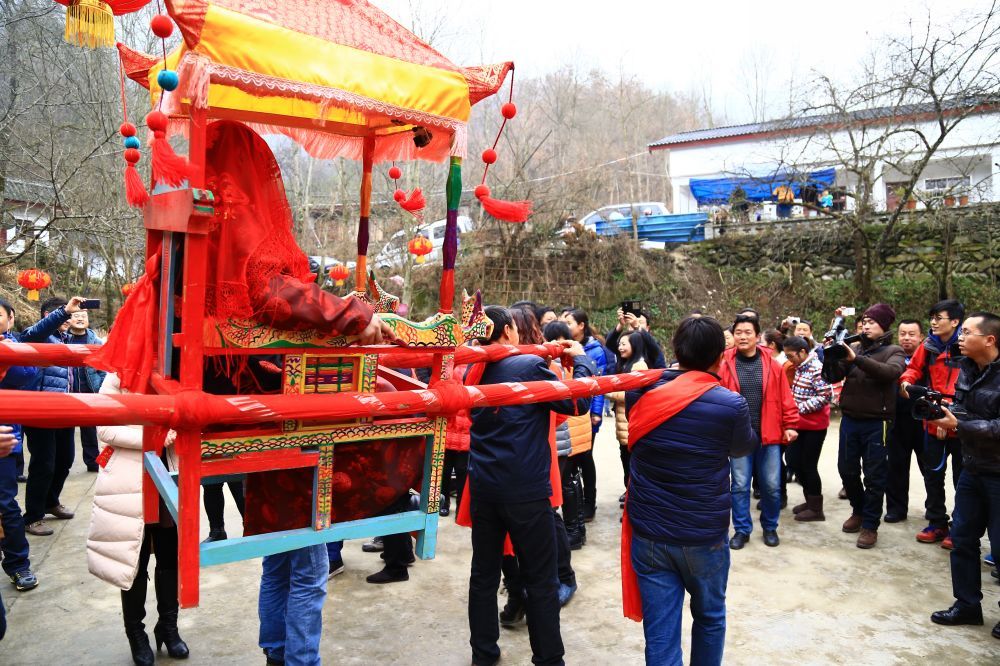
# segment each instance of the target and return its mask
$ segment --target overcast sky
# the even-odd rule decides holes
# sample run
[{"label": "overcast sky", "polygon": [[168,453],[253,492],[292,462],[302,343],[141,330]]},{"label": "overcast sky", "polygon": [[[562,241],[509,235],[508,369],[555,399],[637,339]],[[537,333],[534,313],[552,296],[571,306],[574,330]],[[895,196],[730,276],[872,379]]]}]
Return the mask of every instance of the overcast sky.
[{"label": "overcast sky", "polygon": [[909,22],[925,26],[929,14],[936,26],[958,25],[964,12],[989,6],[989,0],[845,0],[826,3],[797,3],[768,0],[702,0],[698,2],[619,0],[615,2],[548,0],[372,0],[402,24],[424,34],[445,19],[434,45],[457,64],[475,64],[506,60],[516,61],[518,76],[536,76],[573,62],[584,69],[599,68],[616,77],[619,71],[636,75],[654,89],[684,92],[708,90],[717,119],[735,123],[752,120],[746,97],[750,62],[765,65],[764,83],[779,115],[787,102],[789,82],[806,80],[813,68],[840,79],[849,80],[856,65],[887,35],[903,36],[909,33]]}]

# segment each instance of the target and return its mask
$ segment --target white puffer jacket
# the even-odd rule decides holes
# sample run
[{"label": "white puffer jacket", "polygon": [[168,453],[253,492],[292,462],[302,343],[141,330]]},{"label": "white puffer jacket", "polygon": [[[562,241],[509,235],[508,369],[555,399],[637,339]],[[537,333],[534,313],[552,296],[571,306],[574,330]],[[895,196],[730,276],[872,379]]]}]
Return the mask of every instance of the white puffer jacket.
[{"label": "white puffer jacket", "polygon": [[[99,468],[87,543],[88,570],[94,575],[124,590],[130,589],[136,575],[144,532],[142,497],[142,454],[143,428],[139,426],[100,426],[97,430],[101,450],[110,445],[114,450],[106,465]],[[99,393],[112,395],[125,393],[116,374],[107,374]],[[172,449],[168,447],[168,462],[171,469],[175,468]]]}]

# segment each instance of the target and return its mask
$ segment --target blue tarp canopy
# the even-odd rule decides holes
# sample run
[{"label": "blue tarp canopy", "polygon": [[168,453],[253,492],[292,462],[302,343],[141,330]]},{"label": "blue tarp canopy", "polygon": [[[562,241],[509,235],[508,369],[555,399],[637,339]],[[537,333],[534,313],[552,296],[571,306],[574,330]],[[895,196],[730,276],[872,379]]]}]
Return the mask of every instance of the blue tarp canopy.
[{"label": "blue tarp canopy", "polygon": [[756,177],[738,177],[711,179],[691,179],[689,185],[692,193],[699,205],[718,204],[728,204],[733,191],[740,186],[744,191],[749,202],[775,201],[774,190],[781,185],[789,185],[794,191],[796,198],[800,198],[802,189],[810,185],[820,191],[833,186],[836,176],[835,168],[830,168],[807,173],[783,172]]}]

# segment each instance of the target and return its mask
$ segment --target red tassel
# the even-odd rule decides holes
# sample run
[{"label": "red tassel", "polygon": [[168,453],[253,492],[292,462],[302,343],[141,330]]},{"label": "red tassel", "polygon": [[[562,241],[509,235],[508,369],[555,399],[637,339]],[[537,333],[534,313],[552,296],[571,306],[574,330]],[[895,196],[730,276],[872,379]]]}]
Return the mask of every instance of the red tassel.
[{"label": "red tassel", "polygon": [[154,180],[167,185],[176,186],[189,178],[190,172],[190,167],[186,158],[177,155],[167,140],[164,131],[153,131],[153,138],[150,143],[152,171]]},{"label": "red tassel", "polygon": [[404,210],[410,213],[419,219],[422,219],[422,212],[426,205],[426,200],[420,188],[414,188],[406,199],[399,202],[400,207]]},{"label": "red tassel", "polygon": [[141,177],[133,164],[127,164],[125,168],[124,174],[126,197],[128,204],[133,207],[141,208],[149,201],[149,195],[142,181]]},{"label": "red tassel", "polygon": [[479,197],[484,210],[490,215],[498,220],[516,223],[521,223],[526,222],[528,218],[532,213],[532,202],[527,200],[519,201],[506,201],[493,198],[487,195]]}]

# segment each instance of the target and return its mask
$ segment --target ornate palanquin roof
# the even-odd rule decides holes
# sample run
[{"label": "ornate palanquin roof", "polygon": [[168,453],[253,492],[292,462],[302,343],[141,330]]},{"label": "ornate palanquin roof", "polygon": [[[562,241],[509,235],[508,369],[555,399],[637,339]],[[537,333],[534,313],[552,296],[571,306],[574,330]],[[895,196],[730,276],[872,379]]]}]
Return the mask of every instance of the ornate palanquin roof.
[{"label": "ornate palanquin roof", "polygon": [[[472,105],[496,92],[513,66],[510,62],[478,67],[458,67],[366,0],[166,0],[167,10],[181,31],[183,45],[166,56],[166,68],[177,70],[181,83],[177,90],[164,96],[164,110],[175,115],[193,106],[207,107],[212,117],[237,119],[255,126],[259,131],[286,134],[300,143],[313,156],[325,158],[339,156],[360,158],[362,136],[376,136],[376,161],[417,159],[438,160],[465,153],[468,121]],[[154,102],[163,94],[155,78],[164,67],[163,59],[118,46],[126,75],[150,89]],[[411,130],[418,126],[428,129],[433,137],[427,147],[416,148]]]}]

